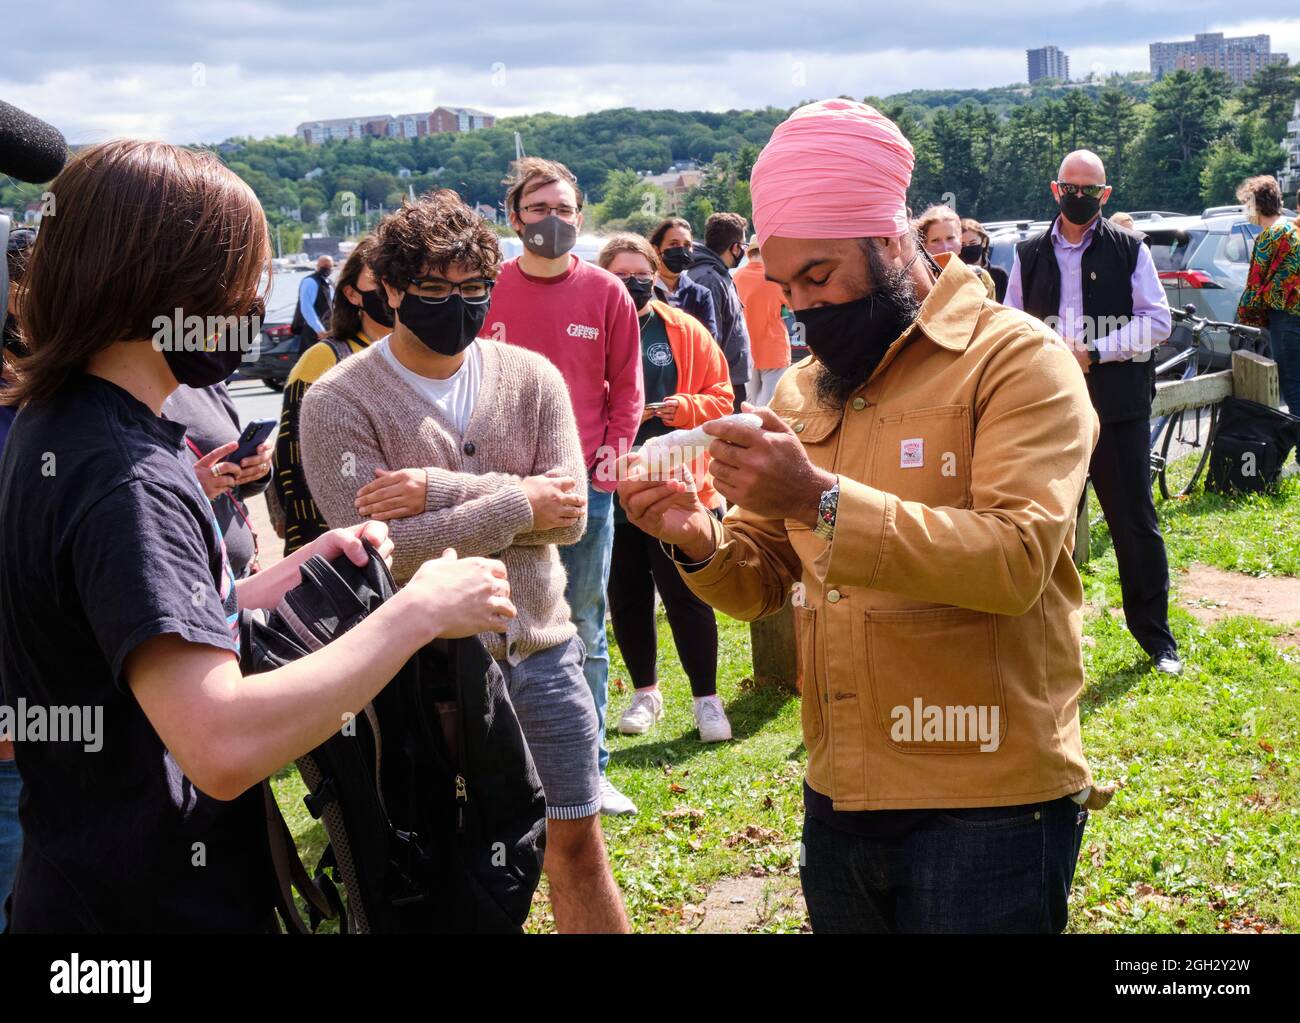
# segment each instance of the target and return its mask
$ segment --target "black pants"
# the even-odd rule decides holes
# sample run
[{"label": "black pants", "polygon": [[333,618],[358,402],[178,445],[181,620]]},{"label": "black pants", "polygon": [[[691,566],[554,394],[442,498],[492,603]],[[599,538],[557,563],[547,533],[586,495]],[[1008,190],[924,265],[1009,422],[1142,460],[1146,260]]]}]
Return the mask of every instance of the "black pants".
[{"label": "black pants", "polygon": [[732,385],[734,394],[733,413],[741,413],[741,403],[747,400],[747,382],[733,382]]},{"label": "black pants", "polygon": [[1128,629],[1146,653],[1153,658],[1176,654],[1177,645],[1168,625],[1169,572],[1165,545],[1157,523],[1150,482],[1149,439],[1150,427],[1147,420],[1141,419],[1103,424],[1090,466],[1091,481],[1112,537],[1122,589],[1123,606]]},{"label": "black pants", "polygon": [[608,599],[615,638],[636,689],[657,685],[657,638],[654,597],[658,588],[679,656],[695,698],[716,694],[718,631],[713,609],[690,591],[657,540],[628,522],[615,525],[608,591]]}]

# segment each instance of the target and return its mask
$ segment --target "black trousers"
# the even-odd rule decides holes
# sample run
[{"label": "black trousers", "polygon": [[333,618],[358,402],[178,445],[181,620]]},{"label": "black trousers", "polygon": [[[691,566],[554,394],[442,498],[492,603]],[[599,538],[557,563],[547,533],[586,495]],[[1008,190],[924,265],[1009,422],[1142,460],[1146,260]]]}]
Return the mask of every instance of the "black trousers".
[{"label": "black trousers", "polygon": [[747,400],[747,383],[743,382],[733,382],[732,385],[734,394],[733,409],[733,413],[738,413],[742,412],[741,403]]},{"label": "black trousers", "polygon": [[1153,658],[1175,654],[1178,646],[1168,627],[1169,572],[1165,545],[1158,526],[1150,482],[1149,440],[1150,424],[1145,418],[1101,425],[1099,439],[1090,464],[1091,481],[1108,526],[1116,554],[1127,627],[1144,651]]},{"label": "black trousers", "polygon": [[714,610],[690,590],[656,539],[629,523],[616,524],[607,594],[614,636],[636,689],[657,685],[657,635],[654,600],[656,588],[662,600],[679,657],[695,698],[716,694],[718,631]]}]

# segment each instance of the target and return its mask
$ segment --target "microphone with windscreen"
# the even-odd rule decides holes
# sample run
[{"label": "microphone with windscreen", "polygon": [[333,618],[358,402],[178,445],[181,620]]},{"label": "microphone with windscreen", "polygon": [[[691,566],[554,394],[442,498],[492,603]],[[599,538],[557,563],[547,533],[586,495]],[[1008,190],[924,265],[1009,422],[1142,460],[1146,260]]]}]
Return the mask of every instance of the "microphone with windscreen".
[{"label": "microphone with windscreen", "polygon": [[67,158],[67,145],[63,135],[52,126],[5,102],[0,100],[0,175],[8,175],[26,183],[43,183],[52,180],[61,170]]}]

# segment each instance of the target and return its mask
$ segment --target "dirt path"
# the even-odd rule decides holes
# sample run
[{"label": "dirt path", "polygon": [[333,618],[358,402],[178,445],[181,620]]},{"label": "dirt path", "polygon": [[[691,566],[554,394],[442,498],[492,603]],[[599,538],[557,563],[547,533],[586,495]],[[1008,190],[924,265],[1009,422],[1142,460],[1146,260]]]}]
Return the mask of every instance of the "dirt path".
[{"label": "dirt path", "polygon": [[1300,579],[1293,577],[1271,577],[1261,578],[1199,564],[1193,564],[1175,574],[1174,581],[1179,593],[1179,602],[1202,623],[1209,625],[1235,615],[1249,615],[1290,630],[1278,639],[1280,644],[1300,647]]}]

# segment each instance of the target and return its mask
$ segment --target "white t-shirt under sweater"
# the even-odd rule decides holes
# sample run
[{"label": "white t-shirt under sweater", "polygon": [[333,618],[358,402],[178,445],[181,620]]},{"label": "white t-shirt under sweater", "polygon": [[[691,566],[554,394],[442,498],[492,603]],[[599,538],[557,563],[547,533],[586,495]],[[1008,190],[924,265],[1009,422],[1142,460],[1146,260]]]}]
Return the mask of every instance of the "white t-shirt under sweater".
[{"label": "white t-shirt under sweater", "polygon": [[477,340],[468,346],[464,362],[454,374],[445,379],[430,378],[414,372],[402,364],[391,350],[389,337],[375,344],[388,362],[413,389],[438,409],[447,420],[454,425],[458,433],[463,436],[471,416],[482,382],[482,356]]}]

